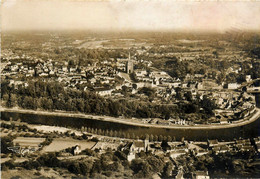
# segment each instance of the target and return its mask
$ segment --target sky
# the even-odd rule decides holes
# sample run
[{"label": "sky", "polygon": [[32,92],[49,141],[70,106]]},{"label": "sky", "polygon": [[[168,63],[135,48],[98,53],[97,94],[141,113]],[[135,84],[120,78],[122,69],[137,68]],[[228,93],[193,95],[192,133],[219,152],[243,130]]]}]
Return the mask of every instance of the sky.
[{"label": "sky", "polygon": [[90,1],[76,0],[2,0],[1,5],[1,28],[3,31],[14,30],[22,30],[26,31],[33,30],[107,30],[120,31],[131,30],[170,31],[172,30],[177,31],[181,30],[196,31],[219,31],[221,32],[234,29],[237,30],[260,30],[260,2],[247,1],[239,2],[209,1],[211,2],[187,1],[153,0],[149,1],[145,0],[141,1],[133,0]]}]

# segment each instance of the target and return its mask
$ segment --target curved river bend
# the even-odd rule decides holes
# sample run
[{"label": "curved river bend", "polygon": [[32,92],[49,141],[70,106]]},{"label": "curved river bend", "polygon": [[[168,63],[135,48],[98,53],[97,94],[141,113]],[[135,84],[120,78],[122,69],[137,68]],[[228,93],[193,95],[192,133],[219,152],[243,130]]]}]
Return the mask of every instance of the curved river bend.
[{"label": "curved river bend", "polygon": [[139,137],[153,134],[159,136],[170,136],[177,140],[181,140],[183,136],[186,140],[199,141],[204,141],[208,139],[215,139],[228,141],[237,138],[250,138],[260,136],[260,118],[259,118],[251,123],[241,126],[237,126],[225,128],[212,129],[204,128],[201,129],[197,128],[192,128],[187,129],[179,128],[174,129],[142,126],[138,126],[129,124],[119,123],[110,121],[98,120],[86,118],[63,116],[50,115],[25,113],[16,112],[12,112],[3,111],[1,114],[1,120],[8,120],[11,118],[14,120],[20,119],[22,122],[26,122],[30,124],[38,124],[54,126],[67,127],[81,129],[82,127],[86,127],[96,129],[107,130],[120,131],[125,133],[125,134],[129,133],[130,136],[134,135]]}]

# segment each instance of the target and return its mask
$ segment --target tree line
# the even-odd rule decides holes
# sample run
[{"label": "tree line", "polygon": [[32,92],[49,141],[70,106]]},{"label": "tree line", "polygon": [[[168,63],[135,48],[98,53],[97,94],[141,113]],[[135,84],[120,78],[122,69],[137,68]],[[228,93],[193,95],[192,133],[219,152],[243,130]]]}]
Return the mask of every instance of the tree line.
[{"label": "tree line", "polygon": [[147,101],[119,99],[104,98],[92,91],[86,91],[68,88],[66,88],[60,83],[54,82],[32,81],[28,81],[28,86],[20,85],[17,88],[10,84],[8,80],[1,81],[1,90],[2,96],[1,96],[7,107],[13,107],[17,106],[26,109],[34,109],[32,110],[40,109],[53,111],[54,110],[60,110],[78,112],[99,115],[105,115],[117,117],[122,116],[126,117],[147,118],[157,118],[168,119],[172,116],[188,113],[197,113],[199,108],[202,107],[206,109],[207,114],[212,115],[212,111],[215,107],[210,99],[204,99],[201,101],[186,103],[182,103],[178,105],[157,104]]}]

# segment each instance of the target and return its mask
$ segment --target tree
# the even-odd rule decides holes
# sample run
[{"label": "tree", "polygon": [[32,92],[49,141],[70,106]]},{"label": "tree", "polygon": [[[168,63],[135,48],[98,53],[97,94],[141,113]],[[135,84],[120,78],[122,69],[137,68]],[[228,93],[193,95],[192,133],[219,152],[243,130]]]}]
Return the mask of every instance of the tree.
[{"label": "tree", "polygon": [[217,78],[216,82],[219,84],[220,84],[224,81],[226,76],[224,71],[222,69],[221,73],[217,76]]},{"label": "tree", "polygon": [[131,138],[134,139],[136,138],[135,134],[133,132]]},{"label": "tree", "polygon": [[13,147],[13,142],[12,142],[14,138],[11,136],[4,136],[6,137],[1,137],[1,153],[11,153],[12,151],[7,148],[9,147]]},{"label": "tree", "polygon": [[218,51],[214,50],[216,51],[213,51],[212,54],[216,57],[214,58],[218,58],[219,54],[218,56]]},{"label": "tree", "polygon": [[9,99],[9,95],[5,93],[5,94],[2,95],[2,97],[4,101],[8,101]]},{"label": "tree", "polygon": [[25,97],[23,101],[22,106],[24,108],[31,109],[35,109],[36,106],[34,105],[34,101],[32,97],[28,96],[30,97],[26,96]]},{"label": "tree", "polygon": [[138,159],[133,159],[135,160],[132,160],[130,168],[134,171],[135,175],[135,177],[140,178],[146,178],[150,177],[152,173],[150,172],[152,171],[151,167],[148,163],[148,162]]},{"label": "tree", "polygon": [[167,142],[172,142],[172,137],[171,136],[167,136]]},{"label": "tree", "polygon": [[10,96],[7,102],[7,107],[11,107],[9,108],[16,106],[17,104],[17,98],[16,94],[10,94]]},{"label": "tree", "polygon": [[192,93],[189,91],[184,94],[184,95],[187,101],[192,101]]},{"label": "tree", "polygon": [[158,136],[156,134],[154,137],[154,141],[158,141]]},{"label": "tree", "polygon": [[117,151],[113,154],[116,156],[121,160],[127,160],[127,157],[125,153],[121,151]]},{"label": "tree", "polygon": [[163,179],[164,178],[168,178],[172,176],[172,172],[174,165],[173,166],[172,162],[167,162],[165,166],[164,167],[162,174]]},{"label": "tree", "polygon": [[159,157],[151,156],[147,158],[147,161],[149,165],[150,165],[153,172],[157,172],[161,173],[162,172],[164,167],[164,164],[163,159],[162,161]]},{"label": "tree", "polygon": [[176,99],[181,100],[182,99],[181,88],[178,87],[175,89],[176,93]]},{"label": "tree", "polygon": [[118,136],[118,132],[116,131],[114,131],[114,137],[119,137],[121,136]]},{"label": "tree", "polygon": [[183,136],[181,139],[182,144],[183,143],[184,143],[185,138]]},{"label": "tree", "polygon": [[81,98],[79,99],[77,99],[77,107],[78,111],[83,112],[84,112],[84,106],[85,108],[84,104],[84,100]]},{"label": "tree", "polygon": [[163,136],[161,135],[159,135],[159,139],[158,137],[159,141],[163,141]]},{"label": "tree", "polygon": [[154,141],[154,137],[153,134],[151,134],[149,139],[151,140],[149,141]]},{"label": "tree", "polygon": [[145,140],[149,140],[150,138],[151,137],[147,134],[145,134]]},{"label": "tree", "polygon": [[135,89],[137,89],[137,85],[135,84],[134,84],[131,86]]},{"label": "tree", "polygon": [[216,107],[215,103],[213,103],[215,102],[211,100],[205,95],[204,94],[203,99],[201,102],[202,109],[203,107],[208,115],[209,114],[212,115],[213,113],[213,111]]},{"label": "tree", "polygon": [[140,91],[139,89],[139,93],[143,93],[150,98],[153,99],[155,95],[155,90],[153,88],[143,87],[143,89],[142,87]]},{"label": "tree", "polygon": [[114,133],[113,134],[113,130],[110,130],[109,135],[111,137],[112,137]]},{"label": "tree", "polygon": [[45,97],[44,96],[41,100],[42,108],[48,110],[53,109],[53,103],[52,99],[49,99]]}]

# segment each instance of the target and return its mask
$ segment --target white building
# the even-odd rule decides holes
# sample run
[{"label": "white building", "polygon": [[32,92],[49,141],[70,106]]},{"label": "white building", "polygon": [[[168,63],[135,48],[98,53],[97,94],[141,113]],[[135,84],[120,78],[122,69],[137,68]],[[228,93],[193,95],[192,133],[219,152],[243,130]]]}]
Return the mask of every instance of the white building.
[{"label": "white building", "polygon": [[228,85],[228,89],[236,89],[240,87],[240,84],[234,83],[229,83]]}]

